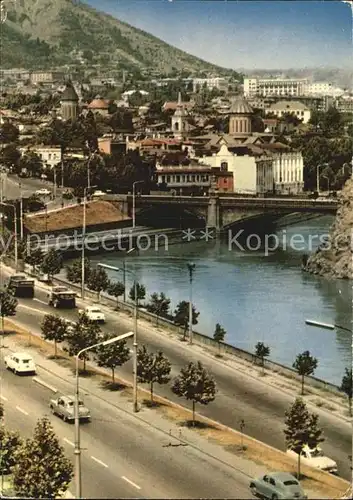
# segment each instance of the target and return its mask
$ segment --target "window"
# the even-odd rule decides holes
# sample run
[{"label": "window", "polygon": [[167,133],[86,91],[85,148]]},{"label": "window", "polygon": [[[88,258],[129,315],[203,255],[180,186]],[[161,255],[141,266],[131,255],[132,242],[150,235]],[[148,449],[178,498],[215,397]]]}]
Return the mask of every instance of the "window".
[{"label": "window", "polygon": [[228,171],[228,163],[226,162],[221,162],[220,169],[220,171]]},{"label": "window", "polygon": [[180,123],[176,122],[174,124],[174,129],[175,131],[179,131],[179,124]]}]

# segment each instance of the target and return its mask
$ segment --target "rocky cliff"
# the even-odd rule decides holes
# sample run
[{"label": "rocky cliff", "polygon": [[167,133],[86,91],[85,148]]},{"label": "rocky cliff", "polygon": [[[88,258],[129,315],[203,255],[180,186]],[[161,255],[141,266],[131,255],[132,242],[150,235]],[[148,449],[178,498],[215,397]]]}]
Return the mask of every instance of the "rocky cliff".
[{"label": "rocky cliff", "polygon": [[349,279],[353,279],[353,179],[349,179],[346,184],[340,195],[339,202],[339,208],[337,212],[335,220],[330,230],[327,243],[321,245],[315,253],[310,256],[304,269],[311,273],[333,278]]}]

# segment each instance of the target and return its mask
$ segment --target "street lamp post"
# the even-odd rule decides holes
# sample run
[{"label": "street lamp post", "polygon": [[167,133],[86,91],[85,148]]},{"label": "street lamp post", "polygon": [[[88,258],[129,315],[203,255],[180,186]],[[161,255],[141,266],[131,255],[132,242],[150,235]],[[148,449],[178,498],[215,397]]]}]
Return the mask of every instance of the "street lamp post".
[{"label": "street lamp post", "polygon": [[136,216],[135,211],[135,188],[136,184],[143,183],[144,181],[140,180],[142,181],[135,181],[133,184],[133,205],[132,212],[133,228],[135,228]]},{"label": "street lamp post", "polygon": [[75,432],[75,446],[74,450],[75,458],[75,474],[76,496],[77,500],[82,498],[82,484],[81,461],[80,431],[79,406],[79,359],[80,355],[89,350],[91,350],[99,346],[105,346],[119,341],[129,337],[133,336],[133,332],[129,332],[102,342],[97,343],[91,346],[85,348],[79,351],[76,356],[76,370],[75,387],[76,385],[74,408]]},{"label": "street lamp post", "polygon": [[[81,256],[81,298],[84,299],[85,291],[85,247],[86,225],[86,211],[87,197],[87,193],[88,187],[85,187],[84,190],[83,211],[82,241]],[[97,186],[92,186],[92,188],[96,187]]]},{"label": "street lamp post", "polygon": [[330,192],[330,180],[328,176],[324,175],[322,177],[326,179],[327,179],[328,188],[328,192]]},{"label": "street lamp post", "polygon": [[352,329],[349,329],[343,326],[335,324],[329,324],[322,322],[308,319],[304,321],[306,322],[305,323],[310,326],[319,327],[326,329],[333,330],[337,328],[350,333],[352,332]]},{"label": "street lamp post", "polygon": [[321,167],[328,166],[328,163],[323,163],[325,164],[321,164],[317,165],[316,170],[316,178],[317,190],[318,195],[320,191],[320,189],[319,175],[320,169]]},{"label": "street lamp post", "polygon": [[17,206],[9,203],[1,202],[0,204],[5,206],[9,206],[13,208],[14,210],[14,242],[15,262],[15,270],[17,273],[18,265],[18,243],[17,224]]},{"label": "street lamp post", "polygon": [[54,165],[53,168],[53,175],[54,173],[53,182],[53,193],[54,199],[56,199],[57,191],[57,186],[56,169],[56,165]]},{"label": "street lamp post", "polygon": [[[138,325],[137,318],[138,302],[137,291],[138,293],[137,286],[137,281],[135,273],[129,270],[124,270],[132,275],[134,279],[134,294],[135,298],[134,303],[134,327],[133,350],[134,354],[133,359],[133,412],[136,413],[138,412],[137,389],[137,350],[138,346],[137,341],[137,329]],[[98,263],[98,267],[111,270],[117,272],[123,271],[120,268],[100,263]]]},{"label": "street lamp post", "polygon": [[189,273],[190,294],[189,303],[189,343],[192,344],[193,342],[193,331],[192,324],[193,314],[192,293],[193,273],[195,269],[195,264],[191,263],[192,264],[188,263],[187,266]]},{"label": "street lamp post", "polygon": [[91,181],[90,176],[90,163],[93,158],[98,151],[97,149],[93,151],[90,156],[87,163],[87,188],[89,189],[91,187],[90,184]]}]

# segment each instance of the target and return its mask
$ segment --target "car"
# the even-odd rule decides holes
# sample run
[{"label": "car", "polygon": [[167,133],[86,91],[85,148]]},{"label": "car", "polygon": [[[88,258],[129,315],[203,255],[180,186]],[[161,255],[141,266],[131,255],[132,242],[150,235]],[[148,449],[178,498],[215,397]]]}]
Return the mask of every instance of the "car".
[{"label": "car", "polygon": [[105,192],[100,190],[96,190],[93,194],[92,197],[98,197],[105,196],[106,194]]},{"label": "car", "polygon": [[272,500],[293,499],[298,499],[303,500],[308,498],[297,479],[289,473],[285,472],[273,472],[265,475],[257,479],[253,479],[250,483],[250,490],[255,497],[267,498]]},{"label": "car", "polygon": [[7,369],[12,371],[16,374],[36,374],[36,367],[32,356],[24,352],[18,352],[7,356],[4,358],[4,362]]},{"label": "car", "polygon": [[45,188],[42,188],[35,191],[35,193],[36,195],[41,196],[47,196],[51,195],[51,191],[49,189]]},{"label": "car", "polygon": [[[322,450],[319,446],[314,449],[309,448],[307,445],[303,447],[301,454],[301,462],[306,465],[323,470],[330,473],[337,474],[338,470],[337,463],[330,458],[325,456]],[[289,455],[293,457],[297,460],[299,455],[294,451],[289,449],[285,452]]]},{"label": "car", "polygon": [[[75,412],[74,410],[75,400],[74,396],[64,395],[57,398],[51,399],[49,403],[49,406],[53,415],[56,415],[60,417],[66,422],[74,422],[75,418]],[[84,420],[88,421],[91,419],[91,415],[90,411],[84,404],[80,399],[79,401],[79,416],[80,420]]]},{"label": "car", "polygon": [[98,306],[88,306],[84,309],[80,309],[79,312],[80,316],[81,315],[85,314],[88,318],[90,321],[95,322],[105,323],[105,315],[102,311]]}]

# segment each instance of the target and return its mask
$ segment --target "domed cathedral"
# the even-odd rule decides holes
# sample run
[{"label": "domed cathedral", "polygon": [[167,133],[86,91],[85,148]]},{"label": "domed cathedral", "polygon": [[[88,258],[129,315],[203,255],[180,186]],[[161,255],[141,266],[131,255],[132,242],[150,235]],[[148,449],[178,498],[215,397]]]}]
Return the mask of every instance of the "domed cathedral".
[{"label": "domed cathedral", "polygon": [[252,119],[254,112],[252,108],[243,96],[239,96],[232,101],[229,113],[229,135],[238,135],[251,136],[252,132]]},{"label": "domed cathedral", "polygon": [[66,87],[61,96],[61,115],[64,120],[76,119],[78,115],[78,106],[79,98],[71,81],[66,82]]},{"label": "domed cathedral", "polygon": [[189,130],[187,118],[188,115],[182,102],[181,98],[181,94],[179,91],[178,97],[178,101],[176,111],[175,111],[171,122],[172,126],[172,130],[174,137],[178,139],[182,139],[183,137]]}]

